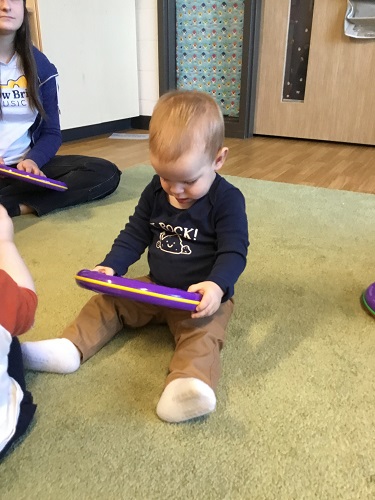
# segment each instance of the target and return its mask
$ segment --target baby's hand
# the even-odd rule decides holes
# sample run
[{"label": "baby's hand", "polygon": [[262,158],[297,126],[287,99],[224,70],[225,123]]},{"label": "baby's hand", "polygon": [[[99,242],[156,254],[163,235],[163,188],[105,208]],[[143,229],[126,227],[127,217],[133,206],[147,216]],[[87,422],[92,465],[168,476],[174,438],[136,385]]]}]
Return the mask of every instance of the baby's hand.
[{"label": "baby's hand", "polygon": [[45,177],[45,174],[42,172],[34,161],[30,159],[26,159],[24,160],[23,160],[17,164],[17,169],[24,171],[27,173],[31,173],[37,175]]},{"label": "baby's hand", "polygon": [[202,294],[202,299],[198,306],[197,305],[196,312],[192,312],[192,318],[200,318],[210,316],[216,312],[220,306],[222,298],[224,294],[221,288],[215,283],[211,281],[206,281],[200,283],[191,285],[188,289],[188,292],[196,292]]},{"label": "baby's hand", "polygon": [[11,218],[9,216],[7,211],[3,205],[0,205],[0,242],[11,241],[13,241],[14,233],[13,223]]},{"label": "baby's hand", "polygon": [[102,266],[96,266],[93,270],[107,275],[114,276],[115,273],[113,269],[108,267]]}]

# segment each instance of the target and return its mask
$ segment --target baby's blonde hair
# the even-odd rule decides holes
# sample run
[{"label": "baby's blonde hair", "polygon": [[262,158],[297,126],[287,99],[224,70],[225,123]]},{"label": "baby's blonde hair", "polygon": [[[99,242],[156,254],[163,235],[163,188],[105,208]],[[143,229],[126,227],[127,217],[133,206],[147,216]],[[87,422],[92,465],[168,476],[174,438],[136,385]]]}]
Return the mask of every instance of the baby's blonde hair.
[{"label": "baby's blonde hair", "polygon": [[186,153],[196,148],[206,153],[210,161],[214,161],[218,152],[223,145],[224,137],[224,122],[222,113],[217,103],[211,96],[204,92],[175,90],[167,93],[160,97],[154,109],[149,128],[149,141],[150,153],[161,161],[167,163],[176,160]]}]

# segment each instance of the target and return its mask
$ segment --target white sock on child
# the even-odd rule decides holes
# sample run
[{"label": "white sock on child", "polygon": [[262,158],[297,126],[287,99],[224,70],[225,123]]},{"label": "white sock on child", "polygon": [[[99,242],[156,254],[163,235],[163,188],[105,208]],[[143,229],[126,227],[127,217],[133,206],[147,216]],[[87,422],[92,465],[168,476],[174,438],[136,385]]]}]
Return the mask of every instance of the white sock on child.
[{"label": "white sock on child", "polygon": [[163,392],[156,409],[157,414],[161,420],[173,423],[182,422],[194,418],[208,414],[215,410],[216,404],[216,399],[215,394],[211,387],[199,379],[193,378],[180,378],[174,380],[167,385]]},{"label": "white sock on child", "polygon": [[74,344],[69,339],[62,338],[32,342],[25,342],[21,343],[22,356],[25,368],[37,371],[44,371],[56,373],[70,373],[75,371],[80,367],[81,356],[80,352]]}]

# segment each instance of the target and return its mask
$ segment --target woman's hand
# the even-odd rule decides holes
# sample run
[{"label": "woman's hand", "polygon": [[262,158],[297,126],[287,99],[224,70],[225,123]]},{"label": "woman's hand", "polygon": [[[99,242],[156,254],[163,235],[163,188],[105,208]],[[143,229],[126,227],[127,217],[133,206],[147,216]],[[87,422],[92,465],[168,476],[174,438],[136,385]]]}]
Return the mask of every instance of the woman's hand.
[{"label": "woman's hand", "polygon": [[207,281],[192,285],[188,288],[188,292],[194,292],[202,294],[202,299],[198,306],[197,305],[196,311],[192,313],[192,318],[202,318],[208,316],[210,316],[216,312],[220,306],[222,298],[224,294],[221,288],[215,283],[211,281]]},{"label": "woman's hand", "polygon": [[34,161],[30,159],[27,159],[23,160],[17,164],[17,169],[25,172],[37,175],[44,177],[46,177],[44,173],[42,172]]},{"label": "woman's hand", "polygon": [[94,271],[102,273],[110,276],[114,276],[115,273],[113,269],[108,267],[102,266],[97,266],[92,270]]}]

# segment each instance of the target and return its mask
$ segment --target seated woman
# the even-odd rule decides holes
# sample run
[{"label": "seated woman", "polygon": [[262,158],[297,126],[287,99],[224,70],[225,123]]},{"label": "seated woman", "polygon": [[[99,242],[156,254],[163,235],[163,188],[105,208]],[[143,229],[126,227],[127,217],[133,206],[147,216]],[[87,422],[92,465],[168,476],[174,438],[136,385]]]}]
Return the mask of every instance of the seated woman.
[{"label": "seated woman", "polygon": [[58,192],[19,180],[7,178],[0,178],[0,203],[5,206],[11,217],[32,212],[40,216],[51,211],[99,199],[111,194],[118,186],[121,173],[117,166],[109,161],[99,158],[76,155],[55,156],[62,142],[59,115],[57,85],[57,70],[47,57],[32,45],[25,0],[0,2],[0,163],[30,173],[64,182],[69,187],[66,191]]},{"label": "seated woman", "polygon": [[0,461],[11,447],[26,431],[33,418],[36,408],[31,394],[26,389],[22,357],[20,346],[17,336],[25,332],[32,326],[37,305],[37,299],[32,278],[13,241],[13,224],[4,207],[0,206],[0,288],[1,292],[0,311]]}]

